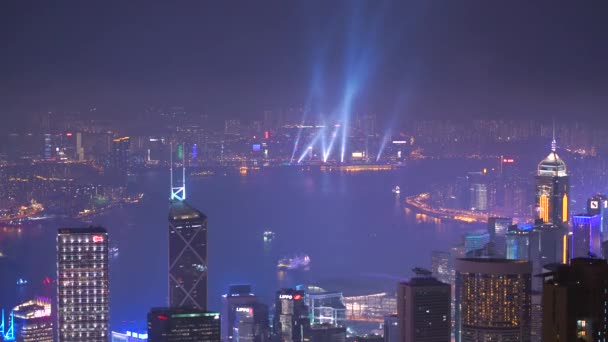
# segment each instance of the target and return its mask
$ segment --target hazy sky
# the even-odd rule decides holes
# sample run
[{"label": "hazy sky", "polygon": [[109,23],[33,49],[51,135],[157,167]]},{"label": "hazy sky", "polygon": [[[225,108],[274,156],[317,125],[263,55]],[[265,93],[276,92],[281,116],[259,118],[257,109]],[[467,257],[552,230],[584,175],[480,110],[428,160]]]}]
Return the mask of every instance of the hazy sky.
[{"label": "hazy sky", "polygon": [[450,116],[463,117],[478,115],[494,117],[608,116],[608,4],[604,1],[404,1],[178,1],[6,1],[0,2],[0,104],[16,108],[53,106],[175,104],[204,107],[215,115],[256,114],[265,108],[305,104],[330,113],[348,101],[354,110],[372,110],[382,114]]}]

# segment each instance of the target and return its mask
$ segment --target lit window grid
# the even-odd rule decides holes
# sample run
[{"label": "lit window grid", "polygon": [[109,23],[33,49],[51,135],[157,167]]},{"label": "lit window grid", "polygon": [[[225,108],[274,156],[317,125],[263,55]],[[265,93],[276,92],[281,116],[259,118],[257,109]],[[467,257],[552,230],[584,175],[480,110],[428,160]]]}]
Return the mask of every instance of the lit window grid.
[{"label": "lit window grid", "polygon": [[[59,234],[58,239],[57,249],[58,260],[57,264],[58,280],[58,319],[59,341],[64,342],[72,341],[77,342],[87,342],[108,341],[109,300],[108,271],[108,243],[107,234],[92,233],[84,234]],[[93,235],[103,235],[103,241],[95,243],[93,241]]]}]

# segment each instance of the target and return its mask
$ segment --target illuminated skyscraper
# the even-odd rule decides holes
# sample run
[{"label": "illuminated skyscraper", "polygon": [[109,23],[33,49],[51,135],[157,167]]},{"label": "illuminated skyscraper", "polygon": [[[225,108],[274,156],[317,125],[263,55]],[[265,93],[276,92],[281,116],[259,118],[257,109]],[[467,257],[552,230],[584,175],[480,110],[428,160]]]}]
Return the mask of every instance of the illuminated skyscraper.
[{"label": "illuminated skyscraper", "polygon": [[479,232],[477,233],[466,233],[463,238],[464,242],[464,250],[465,254],[472,251],[478,250],[484,248],[484,246],[490,242],[490,235],[486,232]]},{"label": "illuminated skyscraper", "polygon": [[200,310],[206,310],[207,306],[207,218],[203,213],[192,207],[184,201],[173,200],[170,206],[169,215],[169,299],[171,307],[193,307]]},{"label": "illuminated skyscraper", "polygon": [[[182,181],[180,187],[173,183],[173,165],[171,165],[171,201],[168,220],[169,224],[169,305],[173,307],[191,307],[205,311],[207,306],[207,218],[203,213],[186,203],[185,168],[182,163]],[[181,157],[184,164],[183,148]]]},{"label": "illuminated skyscraper", "polygon": [[397,290],[398,296],[397,300],[398,322],[400,333],[400,340],[404,342],[420,342],[449,341],[451,332],[451,286],[429,276],[419,276],[408,281],[399,283]]},{"label": "illuminated skyscraper", "polygon": [[222,300],[221,322],[222,330],[222,341],[253,341],[260,342],[269,341],[270,337],[268,310],[266,305],[258,302],[257,297],[253,294],[249,285],[235,285],[230,287],[228,294],[223,295]]},{"label": "illuminated skyscraper", "polygon": [[536,179],[536,207],[537,217],[545,223],[552,223],[558,225],[564,225],[568,222],[569,216],[569,179],[565,162],[556,154],[556,143],[554,138],[551,151],[547,157],[538,164]]},{"label": "illuminated skyscraper", "polygon": [[346,307],[344,303],[343,294],[340,292],[325,292],[321,293],[310,293],[306,296],[308,297],[309,309],[311,316],[311,324],[318,325],[345,326],[346,316]]},{"label": "illuminated skyscraper", "polygon": [[216,342],[220,341],[220,314],[215,312],[208,312],[201,310],[185,308],[153,308],[148,314],[148,342]]},{"label": "illuminated skyscraper", "polygon": [[587,341],[606,341],[608,329],[608,266],[605,259],[577,258],[571,260],[571,265],[560,265],[552,272],[544,274],[545,279],[542,302],[543,312],[542,333],[542,340],[546,342]]},{"label": "illuminated skyscraper", "polygon": [[531,276],[532,268],[530,262],[517,260],[481,258],[455,260],[456,276],[456,315],[455,332],[456,342],[499,341],[530,341],[531,307]]},{"label": "illuminated skyscraper", "polygon": [[308,308],[305,302],[305,292],[292,289],[283,289],[276,292],[275,312],[274,316],[273,333],[275,339],[284,342],[291,342],[302,341],[309,328],[310,324],[308,313]]},{"label": "illuminated skyscraper", "polygon": [[453,264],[453,259],[452,253],[448,252],[436,251],[431,252],[431,262],[432,264],[431,269],[433,276],[441,282],[453,285],[455,278],[455,274]]},{"label": "illuminated skyscraper", "polygon": [[486,172],[469,172],[467,176],[469,187],[469,198],[470,202],[469,207],[472,210],[484,211],[488,210],[488,177],[486,176]]},{"label": "illuminated skyscraper", "polygon": [[510,225],[512,225],[513,221],[511,218],[501,217],[490,217],[488,220],[488,230],[490,241],[491,242],[495,243],[496,249],[500,254],[504,255],[505,243],[505,236]]},{"label": "illuminated skyscraper", "polygon": [[17,306],[13,309],[16,329],[16,342],[54,342],[53,325],[51,315],[51,302],[50,298],[38,298],[21,304]]},{"label": "illuminated skyscraper", "polygon": [[57,237],[57,292],[58,332],[59,342],[107,342],[109,338],[108,322],[109,318],[108,242],[108,235],[106,229],[99,227],[91,227],[89,228],[65,228],[59,229]]},{"label": "illuminated skyscraper", "polygon": [[608,198],[604,195],[599,194],[591,197],[587,202],[587,215],[600,215],[601,219],[600,231],[601,235],[602,242],[608,240]]},{"label": "illuminated skyscraper", "polygon": [[572,258],[583,257],[583,258],[591,256],[590,254],[596,257],[602,257],[601,244],[601,215],[586,215],[574,215],[572,218]]}]

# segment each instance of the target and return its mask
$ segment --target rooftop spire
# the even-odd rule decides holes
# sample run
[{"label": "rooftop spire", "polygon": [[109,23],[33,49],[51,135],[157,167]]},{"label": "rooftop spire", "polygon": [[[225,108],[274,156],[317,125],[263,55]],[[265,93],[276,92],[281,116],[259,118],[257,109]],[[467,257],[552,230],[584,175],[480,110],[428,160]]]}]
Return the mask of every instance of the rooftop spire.
[{"label": "rooftop spire", "polygon": [[551,150],[552,152],[556,152],[557,142],[556,144],[555,127],[555,119],[553,119],[553,137],[551,145]]}]

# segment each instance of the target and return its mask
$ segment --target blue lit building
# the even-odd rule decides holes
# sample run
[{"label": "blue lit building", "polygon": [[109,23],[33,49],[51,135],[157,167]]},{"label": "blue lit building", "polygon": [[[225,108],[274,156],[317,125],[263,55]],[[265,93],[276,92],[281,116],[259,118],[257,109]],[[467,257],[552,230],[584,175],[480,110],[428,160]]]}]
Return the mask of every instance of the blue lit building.
[{"label": "blue lit building", "polygon": [[593,196],[587,200],[587,214],[592,215],[600,215],[601,220],[600,229],[601,238],[602,242],[608,240],[608,198],[606,195],[598,194]]},{"label": "blue lit building", "polygon": [[572,216],[572,258],[579,257],[588,257],[589,255],[600,256],[602,255],[601,246],[601,215],[596,215],[582,214]]},{"label": "blue lit building", "polygon": [[505,252],[505,258],[512,260],[528,260],[529,258],[530,240],[533,226],[529,225],[521,225],[523,226],[511,225],[507,230],[505,237],[506,241]]},{"label": "blue lit building", "polygon": [[480,233],[468,233],[464,235],[464,249],[465,254],[472,251],[478,250],[484,248],[484,246],[490,242],[490,234],[486,232]]}]

